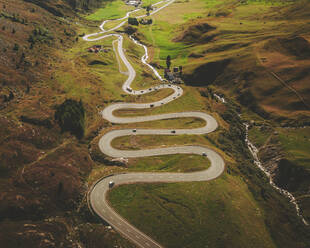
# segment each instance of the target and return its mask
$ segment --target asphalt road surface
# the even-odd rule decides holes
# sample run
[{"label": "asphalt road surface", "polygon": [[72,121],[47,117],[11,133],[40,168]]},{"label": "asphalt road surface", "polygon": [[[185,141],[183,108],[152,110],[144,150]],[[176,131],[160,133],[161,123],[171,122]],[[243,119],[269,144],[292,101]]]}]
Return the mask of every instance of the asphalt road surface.
[{"label": "asphalt road surface", "polygon": [[[107,193],[110,189],[109,183],[114,182],[114,187],[118,185],[132,183],[144,183],[161,182],[165,183],[174,182],[181,182],[204,181],[213,180],[222,174],[225,168],[224,161],[220,155],[211,149],[200,146],[182,146],[152,149],[134,150],[119,150],[112,147],[111,144],[112,140],[118,137],[133,135],[175,135],[186,134],[197,135],[206,134],[214,131],[218,126],[217,122],[212,116],[202,112],[184,112],[135,117],[117,117],[113,115],[113,111],[123,109],[142,109],[159,107],[172,101],[182,96],[183,91],[180,86],[168,84],[163,84],[153,87],[141,90],[135,90],[131,89],[131,84],[135,78],[136,72],[125,56],[123,49],[123,36],[119,34],[105,33],[110,32],[124,25],[126,21],[123,22],[116,27],[110,30],[104,30],[104,25],[109,21],[104,21],[100,27],[102,31],[94,34],[86,35],[83,40],[90,41],[96,41],[113,36],[117,38],[117,50],[119,57],[123,62],[127,69],[128,78],[124,83],[122,88],[126,93],[136,95],[146,94],[158,90],[165,88],[172,88],[174,91],[171,95],[157,102],[140,104],[134,103],[123,103],[113,104],[105,108],[101,113],[103,118],[114,123],[132,123],[177,118],[193,117],[202,119],[207,123],[204,127],[192,129],[124,129],[111,131],[102,136],[99,142],[100,150],[105,154],[111,157],[118,158],[127,158],[153,156],[176,154],[195,154],[205,156],[211,161],[211,165],[207,170],[190,173],[129,173],[112,175],[101,179],[93,186],[89,194],[89,202],[93,211],[116,230],[140,247],[149,248],[162,247],[161,245],[137,229],[115,212],[106,199]],[[141,59],[142,63],[146,64],[161,81],[164,81],[157,71],[150,65],[146,62],[148,58],[147,48],[135,40],[133,40],[136,44],[144,47],[145,53]],[[166,4],[152,12],[151,15],[166,7],[175,1],[163,1],[159,3],[167,2]],[[129,12],[125,17],[118,19],[120,20],[128,18]]]}]

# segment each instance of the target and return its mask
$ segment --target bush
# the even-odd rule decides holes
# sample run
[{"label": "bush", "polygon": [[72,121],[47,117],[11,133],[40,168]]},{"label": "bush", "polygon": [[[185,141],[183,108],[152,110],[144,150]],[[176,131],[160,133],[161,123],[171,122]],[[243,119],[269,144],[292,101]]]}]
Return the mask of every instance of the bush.
[{"label": "bush", "polygon": [[18,51],[19,49],[19,45],[15,43],[13,49],[14,51]]},{"label": "bush", "polygon": [[138,18],[129,17],[128,20],[128,24],[133,25],[139,25],[139,23],[137,19]]},{"label": "bush", "polygon": [[55,113],[55,119],[58,123],[61,128],[62,132],[68,131],[79,139],[80,139],[84,136],[85,120],[85,112],[82,101],[78,102],[74,100],[70,99],[66,99],[65,102],[58,106]]},{"label": "bush", "polygon": [[33,44],[37,42],[48,43],[54,39],[53,35],[49,32],[49,30],[43,27],[36,27],[29,36],[28,41],[29,42],[32,44]]},{"label": "bush", "polygon": [[137,30],[138,29],[131,26],[126,26],[124,29],[125,33],[129,35],[130,35],[134,34]]}]

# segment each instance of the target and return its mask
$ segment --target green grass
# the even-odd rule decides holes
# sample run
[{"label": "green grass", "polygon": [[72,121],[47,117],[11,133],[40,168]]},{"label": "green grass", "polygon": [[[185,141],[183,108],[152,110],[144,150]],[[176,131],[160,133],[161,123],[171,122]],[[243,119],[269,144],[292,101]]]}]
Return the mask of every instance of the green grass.
[{"label": "green grass", "polygon": [[130,7],[124,4],[124,2],[120,0],[116,0],[116,1],[109,2],[104,6],[96,11],[92,14],[87,16],[86,18],[87,20],[98,21],[102,21],[108,19],[115,19],[123,17],[129,10],[133,9],[133,7]]},{"label": "green grass", "polygon": [[277,129],[279,133],[279,138],[282,147],[286,153],[287,157],[295,163],[300,166],[302,166],[309,170],[310,166],[310,129],[308,126],[307,128],[291,129]]},{"label": "green grass", "polygon": [[127,20],[125,19],[123,20],[113,20],[108,22],[104,25],[104,29],[107,30],[109,30],[113,28],[123,22]]},{"label": "green grass", "polygon": [[258,204],[253,198],[244,181],[236,177],[228,175],[223,175],[215,181],[198,183],[149,184],[131,185],[120,186],[112,190],[109,195],[109,200],[119,213],[138,228],[158,241],[165,247],[170,248],[176,248],[227,247],[228,243],[230,247],[275,247],[264,223],[263,213]]},{"label": "green grass", "polygon": [[160,156],[148,157],[136,159],[134,162],[130,162],[129,167],[129,171],[149,171],[170,172],[191,172],[203,170],[207,169],[210,165],[210,161],[204,157],[197,155],[190,155],[176,154],[178,155]]},{"label": "green grass", "polygon": [[249,137],[250,141],[254,143],[258,148],[262,146],[266,141],[268,137],[272,134],[272,130],[262,130],[258,127],[254,126],[249,131]]},{"label": "green grass", "polygon": [[[80,41],[71,49],[64,54],[65,59],[63,63],[62,68],[55,73],[55,78],[58,85],[67,96],[72,97],[81,98],[86,102],[94,100],[98,97],[98,101],[100,96],[94,96],[94,91],[98,94],[103,94],[103,98],[106,99],[121,98],[120,91],[115,91],[115,86],[119,85],[120,88],[126,76],[119,74],[117,62],[113,49],[112,44],[113,39],[110,38],[100,41],[100,43],[111,50],[107,53],[89,54],[86,49],[93,44],[82,41]],[[102,65],[90,66],[89,63],[95,60],[105,61],[108,65]]]},{"label": "green grass", "polygon": [[[172,93],[172,89],[165,89],[147,94],[142,96],[133,96],[124,94],[121,89],[124,81],[128,77],[119,73],[119,68],[115,54],[113,50],[112,42],[116,38],[107,38],[96,43],[100,44],[111,50],[107,53],[92,54],[87,52],[87,48],[94,44],[89,42],[85,42],[81,40],[71,49],[64,53],[64,59],[60,67],[54,74],[54,81],[53,85],[54,89],[58,89],[60,95],[65,94],[70,98],[81,99],[87,104],[94,105],[112,100],[116,101],[133,102],[149,102],[156,101],[165,97]],[[133,44],[133,42],[126,38],[124,42],[127,57],[136,70],[137,74],[136,78],[133,83],[133,88],[145,88],[161,83],[150,73],[152,72],[139,61],[143,53],[143,49],[139,46]],[[91,66],[87,64],[95,60],[104,61],[108,65],[95,65]],[[60,101],[61,97],[57,95],[53,96]],[[123,64],[121,63],[122,70],[125,70]],[[149,73],[149,77],[145,75],[145,72]]]},{"label": "green grass", "polygon": [[[117,188],[111,194],[111,202],[121,214],[143,231],[150,235],[167,247],[223,247],[227,246],[234,247],[275,247],[269,235],[269,225],[287,233],[281,222],[277,223],[268,222],[260,206],[265,205],[265,210],[271,207],[278,208],[277,204],[270,204],[258,197],[253,188],[249,190],[246,186],[251,184],[252,180],[244,177],[241,181],[240,177],[223,174],[219,179],[206,183],[195,183],[158,185],[130,185]],[[165,59],[168,54],[172,56],[172,66],[182,64],[185,68],[197,62],[186,58],[192,49],[196,49],[201,52],[233,42],[244,43],[256,41],[264,35],[279,34],[283,31],[274,29],[280,21],[267,22],[265,29],[258,28],[260,22],[256,21],[257,15],[266,8],[258,9],[254,5],[238,7],[237,15],[222,18],[220,22],[210,18],[210,24],[217,26],[220,34],[214,42],[191,47],[181,43],[172,42],[174,38],[178,35],[180,23],[176,23],[175,19],[179,18],[182,24],[189,19],[196,17],[207,11],[202,8],[192,12],[184,10],[191,5],[197,4],[198,0],[194,0],[187,4],[181,5],[182,13],[175,11],[178,5],[173,4],[158,14],[153,16],[154,24],[150,26],[139,26],[139,32],[143,34],[142,41],[153,48],[149,50],[153,61],[165,66]],[[126,76],[118,74],[118,67],[113,53],[110,54],[112,63],[106,66],[91,67],[85,66],[79,67],[96,76],[87,82],[95,83],[100,90],[100,94],[94,96],[88,93],[90,101],[99,102],[106,101],[104,106],[111,104],[111,100],[143,102],[154,97],[159,97],[165,95],[160,92],[136,99],[122,94],[121,87]],[[201,161],[202,157],[179,155],[165,156],[134,159],[128,163],[128,169],[111,168],[101,166],[95,169],[90,180],[115,172],[124,171],[187,171],[204,169],[206,164]],[[121,113],[127,115],[145,115],[190,110],[206,111],[210,110],[209,99],[202,98],[196,88],[190,87],[185,87],[185,93],[182,97],[159,108],[137,111],[133,113]],[[185,136],[163,137],[145,136],[141,138],[137,136],[136,140],[131,141],[126,136],[114,141],[116,145],[122,148],[137,149],[150,146],[184,144],[197,144],[207,146],[215,146],[202,136],[193,137]],[[140,57],[143,53],[143,49],[135,45],[126,38],[124,44],[125,52],[127,57],[137,71],[137,77],[133,84],[133,88],[143,88],[159,83],[153,76],[144,74],[151,72],[140,65]],[[206,63],[210,60],[215,60],[232,54],[231,50],[223,49],[219,51],[208,52],[200,63]],[[77,80],[78,84],[72,83],[65,89],[77,94],[84,94],[84,80]],[[156,126],[165,127],[165,120],[160,122],[135,124],[152,128]],[[263,143],[264,138],[256,130],[253,135],[257,135],[258,142]],[[107,39],[99,42],[110,47],[112,39]],[[74,56],[85,56],[77,51],[81,48],[78,44]],[[271,219],[276,218],[275,210],[270,210]],[[172,21],[161,18],[162,14],[168,16]],[[79,86],[83,88],[82,93],[74,88]],[[261,200],[260,204],[254,200],[253,196]],[[219,135],[217,131],[207,137]],[[227,155],[217,150],[227,160]],[[88,61],[98,55],[91,55]],[[241,18],[244,25],[239,24]],[[201,5],[207,2],[199,1]],[[176,18],[170,18],[175,13]],[[69,79],[74,81],[74,76]],[[196,125],[196,122],[188,125]],[[272,195],[269,199],[275,199]],[[240,167],[243,167],[242,160]]]},{"label": "green grass", "polygon": [[149,122],[131,123],[125,124],[126,128],[149,128],[151,125],[151,128],[157,128],[168,129],[166,128],[172,127],[176,129],[183,128],[197,128],[202,127],[206,124],[204,120],[197,118],[174,118],[170,119],[167,119]]},{"label": "green grass", "polygon": [[[296,245],[285,244],[289,247],[303,246],[302,233],[296,228],[295,233],[291,215],[296,216],[295,208],[285,212],[279,203],[280,199],[288,205],[287,199],[283,199],[276,194],[266,194],[265,189],[269,184],[261,179],[257,185],[255,180],[260,174],[256,171],[245,166],[247,162],[241,159],[236,163],[229,165],[234,176],[225,173],[218,179],[211,182],[201,183],[142,185],[130,185],[117,188],[112,192],[111,201],[116,205],[119,212],[144,231],[168,247],[274,247],[268,231],[273,230],[272,236],[278,243],[282,234],[281,240],[296,240]],[[87,54],[86,48],[96,43],[86,42],[81,39],[71,49],[57,51],[61,54],[59,61],[48,54],[46,61],[50,68],[53,78],[47,85],[43,84],[37,93],[32,87],[31,96],[36,97],[43,94],[42,100],[48,97],[50,106],[54,106],[67,98],[82,99],[85,104],[90,132],[94,134],[104,126],[97,124],[102,120],[97,110],[110,105],[112,101],[134,101],[141,102],[159,98],[167,94],[168,90],[135,98],[125,95],[120,89],[127,76],[118,74],[118,67],[114,52],[94,54]],[[218,20],[213,16],[207,20],[220,29],[220,34],[213,43],[190,46],[172,41],[179,32],[179,25],[199,16],[208,17],[206,6],[213,7],[218,1],[193,0],[178,4],[174,4],[154,16],[154,26],[141,27],[141,31],[145,36],[145,41],[153,46],[154,60],[165,66],[165,57],[169,54],[173,57],[172,65],[182,65],[187,68],[190,63],[195,64],[194,59],[186,59],[191,49],[196,49],[202,52],[220,45],[227,44],[231,41],[241,43],[258,41],[268,35],[279,36],[288,33],[284,30],[282,20],[269,19],[265,14],[266,5],[251,5],[238,7],[232,15]],[[94,168],[89,178],[92,181],[108,174],[125,171],[191,171],[205,168],[209,165],[201,156],[187,155],[173,155],[168,156],[143,158],[131,161],[128,169],[120,167],[110,167],[102,165]],[[301,165],[309,166],[309,134],[293,130],[280,130],[280,138],[286,152]],[[208,110],[208,99],[202,99],[197,89],[185,86],[185,94],[179,99],[162,107],[144,111],[142,114],[150,114],[190,110]],[[151,76],[142,75],[148,71],[143,69],[139,60],[141,49],[127,40],[125,43],[126,53],[138,74],[133,87],[147,87],[159,82]],[[171,137],[144,137],[137,143],[144,145],[171,145],[189,143],[212,146],[204,136],[190,137],[185,135]],[[123,17],[129,8],[122,1],[118,0],[110,3],[86,18],[89,20],[100,21],[104,19]],[[105,237],[105,232],[97,232],[98,226],[92,225],[85,234],[91,242],[84,245],[99,247],[105,240],[96,241],[97,237]],[[215,59],[231,55],[231,50],[207,53],[202,62],[207,63],[210,58]],[[171,125],[178,120],[147,123],[148,127]],[[107,65],[88,66],[88,62],[99,59],[107,62]],[[29,111],[38,110],[44,111],[45,102],[41,101],[33,108],[28,107]],[[111,49],[112,38],[95,42]],[[228,87],[243,89],[236,81],[230,82],[230,78],[226,78],[229,82]],[[291,32],[298,25],[305,27],[307,23],[303,20],[295,26],[284,26]],[[239,69],[252,71],[241,60],[239,65],[233,64]],[[263,89],[269,82],[258,77],[258,85]],[[85,27],[78,34],[95,32],[94,28]],[[196,125],[200,123],[183,120],[179,125]],[[59,156],[53,152],[51,161],[59,161]],[[44,87],[53,89],[52,94],[45,94]],[[278,9],[270,9],[273,18],[278,13]],[[77,145],[86,148],[87,142],[83,142]],[[124,139],[124,145],[133,145]],[[268,21],[262,28],[263,18]],[[266,212],[261,211],[261,206],[265,206]],[[12,102],[8,108],[16,108]],[[213,137],[217,135],[217,131],[209,135]],[[259,141],[264,139],[257,134]],[[84,157],[88,157],[87,148]],[[259,188],[253,190],[253,184]],[[161,17],[166,14],[166,21]],[[244,25],[239,25],[241,18]],[[222,125],[220,131],[225,132]],[[235,148],[233,143],[229,148]],[[20,115],[15,117],[17,122]],[[238,168],[246,171],[239,172]],[[254,201],[253,196],[259,201]],[[247,178],[246,173],[251,174]],[[264,218],[265,214],[270,216]],[[9,189],[10,184],[6,183]],[[219,151],[227,160],[223,153]]]},{"label": "green grass", "polygon": [[[156,136],[152,135],[132,135],[130,136],[125,136],[116,138],[112,142],[112,146],[118,149],[129,150],[135,150],[151,148],[156,148],[161,147],[161,148],[174,146],[191,145],[198,145],[202,146],[209,147],[216,151],[223,157],[225,161],[232,161],[230,157],[222,151],[217,148],[214,144],[210,142],[210,140],[201,135],[160,135]],[[211,140],[216,138],[220,131],[216,131],[211,134],[207,135]]]},{"label": "green grass", "polygon": [[114,114],[120,116],[132,116],[151,115],[167,113],[175,112],[190,111],[202,111],[207,110],[207,104],[196,89],[192,87],[181,87],[186,90],[185,91],[183,95],[183,96],[169,103],[159,107],[157,107],[150,109],[144,109],[140,110],[130,111],[123,110],[115,111]]},{"label": "green grass", "polygon": [[153,148],[166,146],[185,145],[190,145],[199,144],[204,145],[208,145],[207,141],[205,140],[202,141],[201,138],[203,136],[193,135],[156,135],[158,136],[150,135],[132,135],[130,136],[124,136],[116,138],[112,142],[112,146],[119,149],[142,149],[139,147],[146,148]]},{"label": "green grass", "polygon": [[87,179],[88,184],[91,185],[96,181],[103,177],[111,174],[128,172],[141,171],[146,171],[169,172],[192,172],[206,169],[210,166],[210,162],[207,158],[200,156],[196,155],[192,155],[176,154],[177,155],[161,156],[157,156],[141,158],[134,158],[129,160],[127,167],[111,166],[104,166],[100,165],[93,168]]},{"label": "green grass", "polygon": [[191,19],[195,19],[199,17],[201,17],[201,13],[187,13],[189,14],[184,14],[183,18],[185,22],[186,21],[191,20]]},{"label": "green grass", "polygon": [[162,0],[145,0],[144,2],[143,0],[142,7],[145,7],[156,3]]},{"label": "green grass", "polygon": [[140,27],[139,30],[144,36],[147,43],[156,48],[156,52],[154,55],[153,61],[158,62],[163,66],[166,66],[166,57],[170,54],[172,61],[172,67],[174,63],[177,66],[186,64],[187,60],[188,52],[186,44],[173,42],[172,40],[175,36],[175,33],[170,31],[175,29],[176,26],[163,21],[159,21],[155,19],[152,26],[148,26]]}]

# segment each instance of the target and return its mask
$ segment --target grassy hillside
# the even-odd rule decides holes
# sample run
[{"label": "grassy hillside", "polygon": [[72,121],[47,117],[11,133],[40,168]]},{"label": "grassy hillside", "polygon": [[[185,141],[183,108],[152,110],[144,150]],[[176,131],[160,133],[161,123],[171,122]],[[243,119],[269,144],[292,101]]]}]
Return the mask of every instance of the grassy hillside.
[{"label": "grassy hillside", "polygon": [[86,19],[96,21],[102,21],[106,19],[115,19],[123,17],[127,12],[128,11],[132,10],[135,8],[128,6],[124,5],[124,2],[120,0],[116,0],[118,1],[113,1],[106,3],[104,7],[97,10],[92,14],[87,16]]},{"label": "grassy hillside", "polygon": [[[153,26],[139,26],[135,36],[150,47],[151,61],[163,72],[166,56],[171,54],[173,66],[184,65],[184,96],[160,108],[137,111],[118,111],[118,115],[144,115],[189,110],[198,110],[210,113],[219,121],[220,129],[208,136],[152,137],[121,138],[115,141],[115,146],[130,149],[139,149],[144,146],[156,146],[182,144],[199,144],[211,147],[223,155],[227,166],[226,172],[218,180],[206,183],[122,186],[111,192],[110,199],[119,212],[139,227],[169,247],[201,247],[207,245],[211,247],[256,247],[308,247],[309,233],[296,217],[295,210],[287,200],[272,189],[263,175],[253,164],[244,141],[244,129],[241,120],[236,117],[240,109],[244,119],[266,122],[272,127],[262,133],[259,128],[251,130],[251,135],[262,146],[268,143],[270,135],[277,131],[279,144],[287,160],[308,171],[308,129],[283,129],[283,125],[299,126],[309,123],[308,94],[308,60],[309,2],[297,2],[293,5],[282,1],[252,1],[236,2],[230,1],[180,0],[153,17]],[[97,24],[104,18],[120,18],[129,8],[120,1],[84,1],[2,0],[0,6],[0,127],[0,243],[5,247],[100,247],[134,247],[130,243],[90,214],[86,202],[86,193],[93,182],[103,176],[120,171],[187,171],[200,170],[210,166],[202,157],[180,155],[133,159],[123,166],[112,164],[98,149],[98,139],[107,131],[120,128],[198,127],[205,124],[196,119],[173,120],[134,124],[118,125],[102,120],[98,112],[113,102],[148,102],[160,99],[170,94],[171,90],[163,90],[143,96],[127,96],[120,90],[126,75],[119,74],[119,66],[114,52],[111,38],[91,43],[84,42],[81,37],[85,34],[98,31]],[[54,117],[56,109],[69,98],[82,103],[86,114],[83,119],[84,137],[79,140],[59,126]],[[149,69],[139,61],[144,50],[125,37],[124,42],[126,55],[138,73],[133,88],[144,88],[159,83]],[[304,213],[308,216],[306,177],[296,188]],[[96,44],[103,45],[107,51],[96,54],[87,52],[87,48]],[[218,103],[211,92],[223,93],[229,104]],[[270,73],[275,72],[288,86]]]},{"label": "grassy hillside", "polygon": [[[109,195],[110,202],[117,210],[123,216],[129,221],[167,247],[201,247],[207,245],[214,247],[248,247],[249,243],[251,247],[305,247],[310,237],[307,230],[296,217],[294,206],[288,204],[288,200],[273,190],[257,167],[253,165],[250,155],[244,142],[244,129],[240,119],[236,115],[233,105],[228,105],[221,109],[219,107],[224,105],[212,103],[220,115],[220,121],[225,129],[221,129],[204,137],[181,136],[153,138],[145,136],[139,137],[123,137],[114,141],[114,146],[124,149],[135,149],[165,145],[194,144],[213,147],[222,154],[226,162],[227,170],[221,177],[211,182],[199,183],[159,184],[150,184],[128,185],[117,187]],[[150,162],[150,167],[140,169],[147,170],[152,167]],[[178,165],[182,165],[181,159]],[[296,228],[297,232],[292,230]]]},{"label": "grassy hillside", "polygon": [[[228,96],[236,98],[239,102],[265,118],[270,118],[296,125],[309,124],[309,99],[307,83],[309,67],[308,51],[310,46],[308,39],[309,27],[305,13],[309,10],[309,1],[297,2],[294,6],[288,2],[268,1],[245,1],[241,3],[235,3],[228,1],[206,1],[179,1],[170,7],[154,17],[154,25],[139,27],[137,36],[147,44],[153,47],[152,60],[165,67],[165,59],[168,54],[172,57],[174,65],[184,65],[185,79],[186,84],[199,86],[214,85]],[[295,18],[292,13],[288,22],[286,14],[291,12],[296,14]],[[287,99],[283,105],[282,98]]]},{"label": "grassy hillside", "polygon": [[[159,68],[165,67],[165,60],[168,54],[172,57],[172,66],[183,65],[185,83],[196,88],[190,88],[189,101],[185,104],[185,98],[153,111],[118,111],[118,115],[152,114],[179,110],[178,101],[186,108],[196,109],[193,100],[193,95],[199,89],[208,87],[239,103],[244,116],[244,121],[267,119],[273,127],[289,125],[297,126],[308,125],[309,119],[307,73],[309,64],[307,54],[309,44],[307,35],[309,28],[306,13],[309,7],[309,2],[298,2],[293,5],[287,2],[261,2],[249,1],[241,3],[235,3],[228,1],[179,1],[155,16],[151,26],[139,26],[135,36],[150,47],[151,61]],[[169,247],[179,247],[192,237],[191,230],[204,230],[208,228],[202,224],[194,227],[184,228],[184,233],[178,218],[171,213],[182,213],[172,206],[158,210],[162,205],[155,206],[148,199],[157,199],[170,190],[169,186],[162,185],[161,193],[156,192],[157,185],[144,185],[142,186],[123,186],[116,189],[111,193],[110,200],[125,217]],[[255,200],[261,203],[260,208],[266,215],[261,217],[268,227],[260,227],[260,231],[266,228],[273,239],[257,246],[264,247],[275,245],[281,247],[304,247],[310,237],[300,230],[303,241],[296,243],[289,229],[280,231],[276,228],[282,225],[283,218],[266,219],[277,214],[273,211],[282,207],[269,199],[276,196],[265,196],[266,189],[260,190],[248,182],[261,181],[258,171],[248,171],[237,164],[244,163],[245,157],[233,163],[232,168],[239,168],[237,175],[245,179]],[[133,139],[124,137],[114,141],[114,146],[125,149],[137,149],[151,145],[151,147],[167,144],[203,144],[203,140],[181,137],[177,138],[167,137],[157,139],[146,137]],[[304,170],[297,174],[293,177],[300,180],[301,187],[293,192],[298,198],[307,219],[308,213],[307,196],[306,192],[309,179],[308,173]],[[220,142],[219,147],[229,153],[233,150],[247,149],[241,144],[223,145],[223,137],[217,133],[209,138],[211,145],[217,144],[214,137]],[[251,128],[251,136],[263,145],[274,130],[270,129],[255,132]],[[216,109],[208,104],[195,95],[198,109]],[[171,192],[183,196],[187,191],[182,186],[176,186]],[[164,236],[173,229],[178,237],[186,236],[185,240]],[[181,216],[198,222],[199,217],[192,217],[193,210]],[[182,206],[190,207],[185,197],[176,196]],[[223,247],[223,243],[213,242],[211,247]],[[232,217],[233,223],[241,229],[242,224]],[[190,247],[200,247],[208,241],[202,241]],[[224,228],[220,222],[215,229],[220,230]],[[293,180],[287,173],[283,180]],[[222,106],[215,111],[220,113],[224,111]],[[231,246],[240,247],[240,240]],[[301,154],[305,148],[295,148]],[[227,138],[237,140],[243,137],[235,138],[223,135]],[[162,212],[168,213],[164,218],[160,218]],[[146,218],[146,214],[150,216],[152,225]],[[288,144],[282,138],[279,144]],[[296,165],[289,164],[293,167],[289,171],[294,171]],[[284,198],[280,201],[285,205],[287,200]],[[138,218],[137,212],[144,213]],[[171,220],[163,223],[171,215]],[[287,13],[291,13],[288,22]],[[218,238],[225,244],[224,238]],[[233,153],[232,158],[239,156]],[[237,228],[231,226],[230,230]]]},{"label": "grassy hillside", "polygon": [[[95,67],[98,71],[103,66],[87,65],[93,61],[98,60],[97,56],[90,56],[85,49],[91,45],[82,42],[81,35],[85,32],[86,22],[78,17],[71,7],[63,1],[45,1],[2,0],[0,6],[0,60],[0,131],[1,135],[0,150],[0,230],[0,243],[4,247],[76,247],[80,244],[89,247],[97,247],[98,243],[110,247],[114,246],[133,247],[128,242],[89,216],[87,206],[85,205],[86,179],[95,164],[89,154],[87,140],[100,127],[97,105],[103,100],[99,87],[101,81],[94,70],[92,74],[80,69],[85,66],[91,70]],[[79,141],[68,132],[62,132],[54,117],[55,109],[67,99],[82,100],[85,110],[85,140]],[[110,53],[105,57],[110,62],[112,70],[117,70],[113,63],[115,58],[109,41]],[[84,57],[81,64],[81,52]],[[78,83],[85,81],[84,86]]]},{"label": "grassy hillside", "polygon": [[250,130],[250,137],[251,139],[259,149],[259,155],[266,168],[268,168],[272,175],[273,179],[280,187],[292,192],[301,208],[301,212],[306,220],[309,220],[309,193],[308,195],[310,173],[309,164],[309,154],[308,150],[309,142],[309,127],[299,128],[274,128],[268,123],[261,123],[257,122]]},{"label": "grassy hillside", "polygon": [[245,183],[241,181],[236,177],[228,175],[212,182],[202,183],[165,184],[147,185],[132,185],[115,188],[110,195],[110,200],[122,216],[128,219],[136,226],[149,234],[166,247],[202,247],[206,246],[213,247],[234,247],[276,247],[264,223],[264,214],[248,189]]}]

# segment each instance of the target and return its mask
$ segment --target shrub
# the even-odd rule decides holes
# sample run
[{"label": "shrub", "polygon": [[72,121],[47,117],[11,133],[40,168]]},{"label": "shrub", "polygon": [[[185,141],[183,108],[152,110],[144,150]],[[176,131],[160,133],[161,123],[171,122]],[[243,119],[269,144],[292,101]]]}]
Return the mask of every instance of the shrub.
[{"label": "shrub", "polygon": [[36,42],[49,43],[54,39],[53,35],[49,32],[49,30],[43,27],[36,27],[29,36],[28,38],[28,42],[32,43],[30,44],[35,44]]},{"label": "shrub", "polygon": [[79,139],[80,139],[84,136],[85,120],[85,112],[82,101],[77,102],[77,101],[70,99],[66,99],[65,102],[58,106],[55,113],[55,119],[58,123],[61,128],[62,132],[68,131]]},{"label": "shrub", "polygon": [[18,51],[19,49],[19,45],[15,43],[13,49],[14,51]]},{"label": "shrub", "polygon": [[129,17],[128,20],[128,24],[133,25],[139,25],[139,23],[137,19],[138,18]]}]

